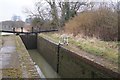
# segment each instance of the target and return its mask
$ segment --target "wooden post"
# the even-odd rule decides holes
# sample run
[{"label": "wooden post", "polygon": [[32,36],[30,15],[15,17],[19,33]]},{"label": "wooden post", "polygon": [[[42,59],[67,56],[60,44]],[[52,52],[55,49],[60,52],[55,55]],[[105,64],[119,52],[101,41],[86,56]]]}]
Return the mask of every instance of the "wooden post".
[{"label": "wooden post", "polygon": [[21,32],[23,32],[23,27],[21,27]]},{"label": "wooden post", "polygon": [[13,28],[13,32],[15,32],[15,28]]},{"label": "wooden post", "polygon": [[36,35],[36,47],[37,49],[38,37],[38,33],[34,34]]},{"label": "wooden post", "polygon": [[32,34],[33,32],[33,26],[32,28]]},{"label": "wooden post", "polygon": [[60,63],[59,58],[60,46],[60,42],[58,45],[57,56],[57,68],[56,72],[59,73],[59,61]]},{"label": "wooden post", "polygon": [[39,26],[39,33],[41,29],[40,28]]}]

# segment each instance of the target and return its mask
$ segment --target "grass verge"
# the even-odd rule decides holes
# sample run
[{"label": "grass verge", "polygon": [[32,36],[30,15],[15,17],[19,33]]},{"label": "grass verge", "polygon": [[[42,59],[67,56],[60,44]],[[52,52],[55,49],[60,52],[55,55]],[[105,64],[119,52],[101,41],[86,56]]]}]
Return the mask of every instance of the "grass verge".
[{"label": "grass verge", "polygon": [[[90,38],[84,38],[78,37],[80,38],[76,37],[78,38],[74,37],[69,37],[68,41],[69,39],[69,44],[73,45],[74,46],[75,46],[80,49],[96,56],[102,57],[103,58],[114,63],[118,63],[118,44],[120,44],[120,42],[110,41],[102,41],[98,39]],[[45,34],[41,34],[39,35],[45,38],[47,38],[57,43],[59,42],[60,38],[60,34],[55,34],[57,33],[52,34],[54,33],[48,33],[50,34],[47,33]]]}]

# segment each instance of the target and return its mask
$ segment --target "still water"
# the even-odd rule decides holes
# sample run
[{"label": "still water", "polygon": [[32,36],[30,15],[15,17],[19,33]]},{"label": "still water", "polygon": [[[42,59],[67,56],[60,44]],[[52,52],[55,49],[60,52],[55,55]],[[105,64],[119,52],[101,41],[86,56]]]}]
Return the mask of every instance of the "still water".
[{"label": "still water", "polygon": [[29,53],[34,62],[38,65],[42,72],[46,79],[47,78],[60,78],[57,74],[53,69],[47,62],[40,54],[36,49],[34,50],[28,50]]}]

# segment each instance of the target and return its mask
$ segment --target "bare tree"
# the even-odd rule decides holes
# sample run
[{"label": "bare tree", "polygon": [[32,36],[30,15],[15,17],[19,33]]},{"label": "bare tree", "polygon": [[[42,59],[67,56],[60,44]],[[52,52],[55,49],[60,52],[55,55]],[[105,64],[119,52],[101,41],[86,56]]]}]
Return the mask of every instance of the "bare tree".
[{"label": "bare tree", "polygon": [[61,26],[64,26],[65,22],[68,21],[68,20],[76,15],[77,15],[77,13],[81,6],[83,6],[88,5],[86,3],[88,2],[83,1],[85,2],[69,2],[69,0],[65,1],[67,2],[63,1],[65,2],[59,2],[59,6],[61,9]]},{"label": "bare tree", "polygon": [[52,21],[53,28],[54,27],[58,27],[59,25],[59,20],[57,8],[55,0],[46,0],[49,4],[51,8]]},{"label": "bare tree", "polygon": [[[46,19],[50,21],[51,22],[51,26],[53,26],[53,28],[58,28],[60,26],[64,26],[65,22],[67,21],[76,15],[77,15],[78,10],[79,12],[80,7],[89,5],[87,4],[87,0],[85,3],[85,1],[81,2],[69,2],[69,0],[65,0],[62,2],[60,2],[56,0],[44,0],[36,2],[35,7],[36,7],[36,11],[35,12],[29,11],[31,10],[27,10],[26,9],[27,13],[31,14],[29,16],[40,18],[40,20],[44,21],[45,23]],[[59,7],[60,11],[59,13],[58,9]]]}]

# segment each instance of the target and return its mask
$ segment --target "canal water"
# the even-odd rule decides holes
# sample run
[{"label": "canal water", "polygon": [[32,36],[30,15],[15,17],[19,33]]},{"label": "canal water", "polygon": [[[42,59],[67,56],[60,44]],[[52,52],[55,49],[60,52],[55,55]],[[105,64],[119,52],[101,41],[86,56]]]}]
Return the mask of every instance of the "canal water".
[{"label": "canal water", "polygon": [[45,77],[46,78],[60,78],[57,74],[53,69],[47,62],[40,54],[37,50],[38,49],[33,49],[35,50],[28,50],[29,53],[34,62],[38,65],[41,71]]}]

